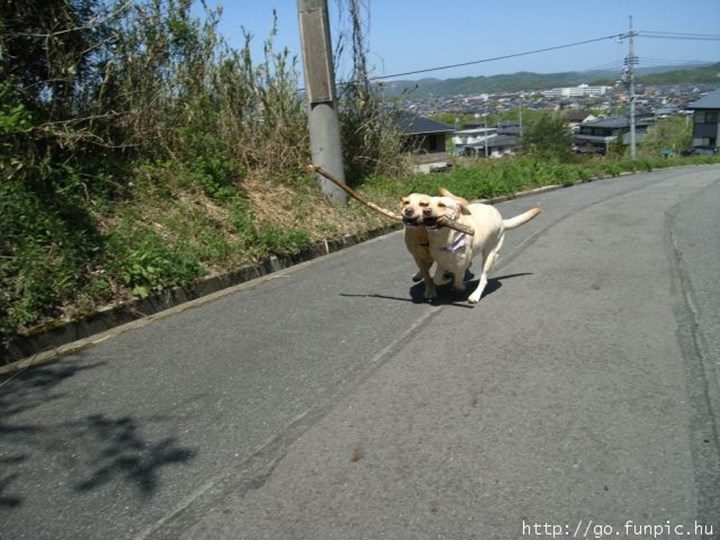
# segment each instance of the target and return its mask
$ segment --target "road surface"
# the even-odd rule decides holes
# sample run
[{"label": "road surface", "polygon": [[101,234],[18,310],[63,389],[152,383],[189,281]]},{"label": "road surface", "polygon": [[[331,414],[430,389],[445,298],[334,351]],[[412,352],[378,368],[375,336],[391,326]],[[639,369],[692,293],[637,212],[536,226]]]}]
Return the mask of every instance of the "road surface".
[{"label": "road surface", "polygon": [[700,166],[659,171],[600,181],[498,204],[506,218],[540,203],[545,214],[507,235],[501,259],[480,303],[472,309],[456,297],[434,306],[421,302],[422,285],[412,285],[413,266],[400,232],[312,261],[169,312],[87,348],[15,377],[0,388],[0,539],[335,539],[704,538],[720,538],[720,471],[718,434],[720,337],[720,166]]}]

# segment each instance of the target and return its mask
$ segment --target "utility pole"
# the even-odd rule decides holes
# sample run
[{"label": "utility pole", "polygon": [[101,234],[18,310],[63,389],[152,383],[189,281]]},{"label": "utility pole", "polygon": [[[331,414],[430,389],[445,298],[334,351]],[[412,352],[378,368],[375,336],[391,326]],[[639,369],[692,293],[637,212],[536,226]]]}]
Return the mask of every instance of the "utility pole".
[{"label": "utility pole", "polygon": [[[330,31],[327,4],[327,0],[298,0],[298,12],[304,69],[305,89],[309,103],[308,116],[312,160],[314,165],[321,166],[341,181],[345,182],[339,121],[335,105],[336,96],[334,67],[332,59]],[[323,191],[335,202],[346,206],[349,198],[343,190],[328,180],[318,175],[318,180]]]},{"label": "utility pole", "polygon": [[636,149],[636,122],[635,99],[635,67],[638,63],[638,58],[635,54],[634,45],[634,38],[637,34],[633,29],[632,15],[629,18],[629,31],[626,35],[629,40],[629,53],[625,60],[627,80],[629,91],[629,112],[630,134],[631,159],[636,159],[637,152]]},{"label": "utility pole", "polygon": [[484,125],[484,150],[485,158],[488,158],[488,123],[489,117],[487,105],[487,100],[486,102],[485,112]]},{"label": "utility pole", "polygon": [[523,120],[522,111],[524,94],[520,92],[519,99],[519,136],[522,137],[523,133]]}]

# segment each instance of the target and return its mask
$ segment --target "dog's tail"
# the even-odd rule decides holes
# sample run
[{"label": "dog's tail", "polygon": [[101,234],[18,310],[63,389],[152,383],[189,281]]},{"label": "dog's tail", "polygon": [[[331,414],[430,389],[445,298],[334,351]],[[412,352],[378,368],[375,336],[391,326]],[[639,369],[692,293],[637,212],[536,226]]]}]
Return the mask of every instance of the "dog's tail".
[{"label": "dog's tail", "polygon": [[536,217],[542,213],[542,209],[535,207],[519,215],[512,218],[503,220],[503,225],[504,229],[509,230],[516,228],[526,223]]}]

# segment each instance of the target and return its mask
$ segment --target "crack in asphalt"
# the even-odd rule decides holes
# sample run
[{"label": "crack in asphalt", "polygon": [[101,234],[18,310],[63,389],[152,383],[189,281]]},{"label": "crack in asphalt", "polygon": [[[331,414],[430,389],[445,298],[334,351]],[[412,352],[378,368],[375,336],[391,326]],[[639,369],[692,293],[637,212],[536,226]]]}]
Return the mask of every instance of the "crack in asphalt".
[{"label": "crack in asphalt", "polygon": [[[690,399],[693,413],[690,430],[693,435],[690,445],[694,465],[698,510],[698,522],[711,523],[717,519],[717,512],[720,507],[720,434],[718,423],[720,416],[720,389],[718,385],[718,374],[708,354],[707,341],[698,322],[699,313],[694,289],[684,260],[675,229],[677,216],[682,207],[720,184],[719,179],[680,201],[666,212],[663,233],[672,281],[676,285],[671,292],[674,302],[673,310],[677,326],[677,340],[682,354],[687,380],[687,392]],[[720,530],[717,535],[712,538],[720,538]]]}]

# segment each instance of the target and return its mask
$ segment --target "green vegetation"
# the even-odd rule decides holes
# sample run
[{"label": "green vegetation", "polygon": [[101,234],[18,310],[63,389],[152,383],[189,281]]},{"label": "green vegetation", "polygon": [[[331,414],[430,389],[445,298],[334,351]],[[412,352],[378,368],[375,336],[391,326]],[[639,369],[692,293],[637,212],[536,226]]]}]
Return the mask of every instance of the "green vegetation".
[{"label": "green vegetation", "polygon": [[546,113],[536,116],[534,120],[527,122],[521,138],[521,147],[524,154],[531,155],[539,159],[551,160],[556,159],[562,162],[576,161],[576,157],[572,149],[573,135],[563,113],[556,112]]},{"label": "green vegetation", "polygon": [[[286,51],[274,52],[272,29],[260,62],[249,55],[249,35],[240,51],[229,47],[216,33],[219,12],[209,12],[203,22],[190,15],[191,0],[28,0],[4,2],[0,18],[0,295],[0,342],[94,312],[98,307],[225,272],[274,254],[293,256],[316,242],[385,225],[388,220],[357,204],[341,209],[329,203],[305,170],[309,157],[305,104],[297,94],[298,62]],[[624,170],[711,160],[703,157],[681,160],[600,161],[563,164],[564,157],[538,146],[520,158],[460,164],[449,175],[409,176],[406,159],[399,154],[403,141],[378,94],[364,84],[344,84],[339,107],[348,177],[376,201],[394,208],[396,198],[411,191],[434,192],[440,184],[468,198],[504,195],[550,183],[566,184]],[[665,144],[665,132],[658,132],[653,154]]]},{"label": "green vegetation", "polygon": [[623,173],[649,171],[660,168],[693,164],[720,163],[718,156],[698,156],[691,158],[666,158],[656,156],[634,160],[624,159],[585,158],[574,163],[564,163],[557,159],[538,158],[530,156],[461,162],[449,173],[411,176],[401,179],[378,176],[368,179],[363,186],[364,193],[375,201],[390,205],[409,192],[435,193],[438,187],[445,187],[454,193],[469,199],[484,199],[505,196],[513,196],[519,192],[551,185],[567,186],[600,178],[618,176]]},{"label": "green vegetation", "polygon": [[686,117],[669,117],[660,120],[648,128],[648,133],[647,138],[643,143],[642,148],[645,154],[650,153],[655,154],[669,151],[675,153],[679,152],[692,146],[692,122],[690,118]]},{"label": "green vegetation", "polygon": [[[203,20],[191,16],[191,0],[31,0],[3,2],[0,25],[0,340],[56,319],[81,316],[102,305],[192,281],[273,255],[295,255],[323,237],[348,233],[378,218],[354,207],[344,213],[323,199],[314,181],[303,172],[310,159],[305,104],[298,94],[298,59],[273,47],[274,27],[265,43],[265,55],[258,61],[250,56],[250,35],[241,50],[230,48],[216,32],[220,12],[208,12]],[[353,85],[346,85],[341,107],[347,161],[356,177],[397,169],[397,136],[379,114],[380,101]]]},{"label": "green vegetation", "polygon": [[684,69],[680,69],[659,73],[647,74],[638,76],[638,83],[650,85],[657,84],[717,84],[718,72],[720,69],[720,63],[715,63],[710,65]]}]

